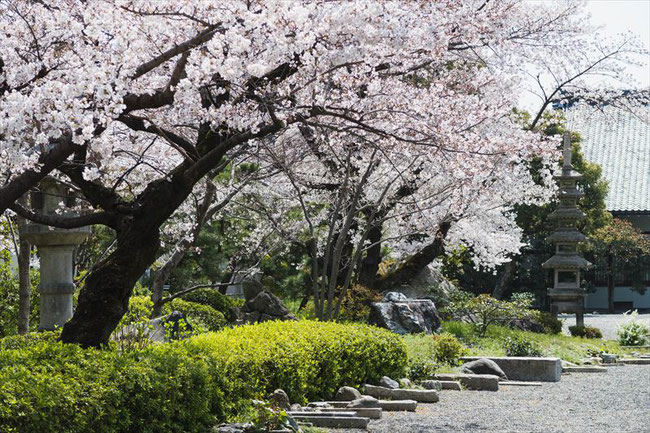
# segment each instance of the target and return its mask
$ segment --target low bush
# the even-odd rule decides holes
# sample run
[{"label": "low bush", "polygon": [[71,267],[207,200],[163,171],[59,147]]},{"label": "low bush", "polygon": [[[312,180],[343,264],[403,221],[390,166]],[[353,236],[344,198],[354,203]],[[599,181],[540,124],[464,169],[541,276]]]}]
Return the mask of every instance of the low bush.
[{"label": "low bush", "polygon": [[210,331],[217,331],[224,327],[227,323],[227,321],[223,314],[210,306],[177,298],[172,301],[169,306],[170,310],[178,311],[185,315],[192,326],[198,326],[201,330]]},{"label": "low bush", "polygon": [[382,298],[381,294],[367,287],[360,285],[352,285],[346,293],[346,295],[342,302],[341,306],[340,319],[348,321],[367,321],[370,312],[370,308],[373,302],[379,302]]},{"label": "low bush", "polygon": [[591,326],[581,326],[576,325],[568,327],[572,336],[577,337],[581,337],[591,339],[598,339],[602,338],[602,332],[598,328]]},{"label": "low bush", "polygon": [[549,312],[545,311],[533,310],[532,315],[533,319],[542,325],[545,329],[545,333],[552,334],[558,334],[562,332],[563,325],[562,321]]},{"label": "low bush", "polygon": [[210,306],[217,311],[222,313],[229,321],[233,321],[233,308],[238,308],[242,306],[245,300],[241,299],[236,299],[226,295],[221,294],[218,290],[209,288],[204,288],[195,290],[181,297],[186,301],[187,301]]},{"label": "low bush", "polygon": [[503,342],[503,347],[505,351],[507,356],[536,357],[541,357],[542,353],[541,349],[533,342],[525,338],[511,337],[507,337]]},{"label": "low bush", "polygon": [[454,366],[458,364],[460,357],[463,356],[464,349],[462,345],[455,336],[445,333],[438,335],[433,335],[434,342],[433,351],[433,357],[436,361]]},{"label": "low bush", "polygon": [[647,344],[650,340],[650,328],[644,324],[636,321],[637,312],[636,311],[631,314],[631,320],[619,326],[617,330],[617,334],[619,338],[619,344],[625,346],[641,346]]},{"label": "low bush", "polygon": [[430,359],[418,359],[409,359],[408,372],[407,376],[413,381],[417,382],[425,380],[432,379],[436,373],[440,366],[434,361]]},{"label": "low bush", "polygon": [[259,398],[280,387],[286,390],[293,401],[304,402],[308,398],[330,398],[339,386],[374,382],[384,375],[400,377],[406,366],[406,351],[398,335],[373,327],[302,321],[298,322],[271,322],[228,329],[173,343],[157,344],[138,350],[128,351],[86,349],[53,341],[54,333],[35,338],[0,340],[0,432],[79,433],[91,431],[101,433],[203,432],[208,425],[250,408],[251,398]]}]

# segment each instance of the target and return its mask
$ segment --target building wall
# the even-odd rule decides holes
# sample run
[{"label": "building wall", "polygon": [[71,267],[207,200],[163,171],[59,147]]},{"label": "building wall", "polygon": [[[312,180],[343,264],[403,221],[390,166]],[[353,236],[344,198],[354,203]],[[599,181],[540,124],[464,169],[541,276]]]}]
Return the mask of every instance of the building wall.
[{"label": "building wall", "polygon": [[[650,309],[650,286],[647,287],[645,293],[642,295],[637,292],[632,290],[630,286],[620,286],[615,288],[614,297],[614,302],[633,302],[633,309]],[[596,287],[596,292],[587,294],[585,298],[585,307],[586,311],[595,310],[604,310],[608,309],[608,298],[607,287]]]}]

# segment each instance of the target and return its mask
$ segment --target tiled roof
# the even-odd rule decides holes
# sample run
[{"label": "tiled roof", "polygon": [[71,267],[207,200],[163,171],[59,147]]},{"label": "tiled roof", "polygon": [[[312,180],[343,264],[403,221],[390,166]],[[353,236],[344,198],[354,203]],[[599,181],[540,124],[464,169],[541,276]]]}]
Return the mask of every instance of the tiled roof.
[{"label": "tiled roof", "polygon": [[607,109],[604,114],[585,108],[569,109],[567,116],[570,129],[579,132],[582,137],[582,149],[587,160],[599,164],[602,168],[604,177],[609,183],[609,190],[606,200],[606,208],[611,211],[650,211],[650,124],[630,113],[619,110]]}]

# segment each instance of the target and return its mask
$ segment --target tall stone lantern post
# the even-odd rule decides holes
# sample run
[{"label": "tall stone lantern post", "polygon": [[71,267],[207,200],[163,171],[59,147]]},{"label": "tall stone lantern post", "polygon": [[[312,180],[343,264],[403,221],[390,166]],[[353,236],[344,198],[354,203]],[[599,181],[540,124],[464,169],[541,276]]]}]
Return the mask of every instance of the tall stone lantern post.
[{"label": "tall stone lantern post", "polygon": [[[76,286],[73,281],[74,253],[76,248],[88,235],[92,228],[86,227],[74,229],[61,229],[28,222],[20,229],[31,244],[37,247],[40,260],[40,283],[38,287],[40,298],[40,317],[39,330],[52,330],[58,327],[62,327],[73,315],[73,294]],[[37,212],[47,215],[53,215],[60,206],[73,198],[66,187],[52,179],[47,178],[40,182],[40,192],[32,194],[32,206]],[[72,216],[70,212],[64,215]]]},{"label": "tall stone lantern post", "polygon": [[577,200],[584,195],[576,186],[576,182],[582,178],[581,174],[573,170],[571,159],[571,146],[569,133],[565,132],[563,143],[563,165],[561,174],[555,178],[559,181],[559,206],[548,218],[556,222],[556,229],[546,240],[556,245],[555,254],[541,266],[546,269],[553,269],[554,279],[554,285],[548,292],[551,302],[551,313],[555,315],[559,313],[576,313],[576,325],[584,325],[584,298],[585,294],[580,285],[581,278],[580,271],[590,267],[591,263],[582,257],[578,249],[580,243],[586,241],[587,237],[578,230],[576,226],[577,222],[586,216],[577,206]]}]

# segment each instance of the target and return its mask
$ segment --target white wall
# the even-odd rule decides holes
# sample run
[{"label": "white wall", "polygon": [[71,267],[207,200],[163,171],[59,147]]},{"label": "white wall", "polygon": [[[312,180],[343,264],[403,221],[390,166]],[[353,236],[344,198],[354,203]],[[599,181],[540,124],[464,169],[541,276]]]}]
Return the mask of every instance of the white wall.
[{"label": "white wall", "polygon": [[[631,287],[627,286],[619,286],[615,288],[614,299],[615,302],[633,302],[633,309],[650,309],[650,287],[647,287],[646,292],[642,295],[637,292],[631,290]],[[608,304],[607,287],[596,287],[596,292],[587,294],[585,298],[585,308],[588,312],[590,309],[608,309]]]}]

